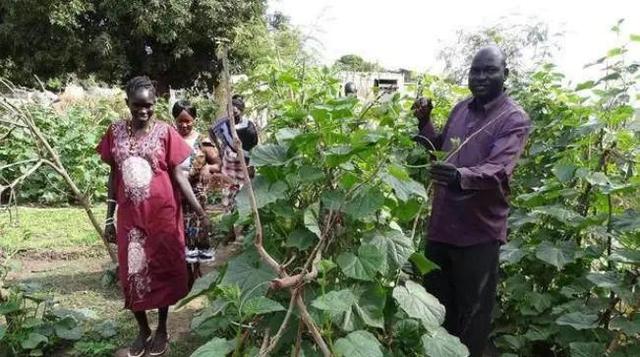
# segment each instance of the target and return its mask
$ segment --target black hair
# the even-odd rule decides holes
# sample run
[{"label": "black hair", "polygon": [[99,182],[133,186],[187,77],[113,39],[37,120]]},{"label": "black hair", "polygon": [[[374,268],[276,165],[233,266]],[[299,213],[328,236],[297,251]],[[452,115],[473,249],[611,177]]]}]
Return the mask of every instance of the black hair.
[{"label": "black hair", "polygon": [[241,140],[244,151],[249,151],[255,147],[258,143],[258,139],[257,130],[255,125],[252,121],[248,121],[248,127],[237,130],[238,138]]},{"label": "black hair", "polygon": [[155,87],[153,83],[148,76],[137,76],[130,79],[127,83],[125,89],[127,97],[131,96],[137,91],[141,89],[147,89],[151,91],[156,96],[156,91]]},{"label": "black hair", "polygon": [[232,105],[239,109],[240,111],[244,111],[245,107],[245,104],[244,99],[241,95],[237,94],[234,94],[232,97]]},{"label": "black hair", "polygon": [[182,111],[186,111],[193,119],[196,119],[197,113],[196,107],[193,105],[187,100],[181,99],[183,100],[179,100],[173,105],[172,112],[173,117],[176,118],[179,116]]}]

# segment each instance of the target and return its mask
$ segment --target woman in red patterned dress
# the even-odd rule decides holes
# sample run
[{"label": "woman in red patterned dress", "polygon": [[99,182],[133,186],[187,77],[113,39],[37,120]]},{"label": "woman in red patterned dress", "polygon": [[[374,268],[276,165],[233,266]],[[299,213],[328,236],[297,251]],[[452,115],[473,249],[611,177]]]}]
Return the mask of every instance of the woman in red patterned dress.
[{"label": "woman in red patterned dress", "polygon": [[[191,153],[191,149],[173,127],[154,118],[155,89],[148,77],[135,77],[128,82],[126,90],[127,104],[131,113],[131,120],[121,120],[112,124],[98,145],[97,150],[103,160],[111,166],[108,189],[108,209],[105,231],[108,237],[118,242],[119,278],[123,288],[126,308],[133,311],[139,327],[139,333],[129,349],[129,356],[140,357],[148,351],[151,356],[159,356],[166,352],[168,345],[167,322],[169,306],[176,303],[188,293],[188,277],[185,263],[185,249],[182,214],[180,204],[182,194],[204,221],[204,228],[209,226],[208,218],[195,197],[187,178],[179,166]],[[147,319],[146,310],[159,309],[158,327],[152,339]],[[117,231],[114,226],[113,215],[117,204]]]}]

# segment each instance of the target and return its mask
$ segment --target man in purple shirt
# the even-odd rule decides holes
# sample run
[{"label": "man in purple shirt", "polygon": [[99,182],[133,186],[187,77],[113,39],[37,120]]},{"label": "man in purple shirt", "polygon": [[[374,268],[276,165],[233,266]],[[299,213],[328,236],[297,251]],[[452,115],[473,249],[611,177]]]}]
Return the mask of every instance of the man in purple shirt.
[{"label": "man in purple shirt", "polygon": [[429,223],[426,250],[427,257],[442,268],[425,276],[425,288],[444,304],[447,310],[444,326],[451,334],[458,336],[469,349],[472,357],[481,357],[489,336],[492,311],[495,301],[500,244],[506,241],[507,230],[506,223],[509,210],[509,179],[525,144],[530,127],[529,118],[520,106],[504,92],[504,82],[508,74],[505,55],[495,45],[481,49],[475,56],[471,65],[468,84],[473,96],[455,105],[441,133],[437,133],[432,124],[430,116],[433,107],[430,99],[418,98],[413,107],[418,123],[420,141],[430,150],[442,150],[452,154],[446,161],[432,164],[430,175],[435,184],[431,218]]}]

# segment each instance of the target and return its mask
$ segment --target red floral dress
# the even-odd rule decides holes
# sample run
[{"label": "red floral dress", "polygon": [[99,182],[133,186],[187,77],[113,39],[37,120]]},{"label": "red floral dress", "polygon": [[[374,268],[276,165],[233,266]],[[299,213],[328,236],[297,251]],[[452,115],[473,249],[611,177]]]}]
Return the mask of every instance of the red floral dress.
[{"label": "red floral dress", "polygon": [[179,189],[171,178],[171,170],[185,160],[191,153],[191,149],[172,126],[162,122],[156,122],[148,133],[134,141],[130,140],[127,120],[121,120],[111,125],[96,149],[103,160],[116,170],[115,181],[117,208],[117,238],[119,267],[119,278],[122,283],[125,300],[125,307],[134,311],[148,310],[168,306],[176,303],[188,293],[187,283],[188,279],[185,256],[183,225]]}]

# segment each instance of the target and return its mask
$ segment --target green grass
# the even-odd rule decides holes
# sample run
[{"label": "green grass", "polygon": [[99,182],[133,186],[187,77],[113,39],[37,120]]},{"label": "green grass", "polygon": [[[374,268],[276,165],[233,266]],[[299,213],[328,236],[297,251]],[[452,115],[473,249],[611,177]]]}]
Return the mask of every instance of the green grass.
[{"label": "green grass", "polygon": [[[37,250],[66,251],[70,249],[91,247],[101,244],[100,238],[91,224],[84,210],[76,207],[62,208],[43,208],[19,207],[17,213],[17,220],[15,214],[11,223],[10,216],[5,210],[0,215],[0,249],[8,251],[19,250]],[[93,211],[99,221],[103,221],[106,210],[106,205],[98,205]]]}]

